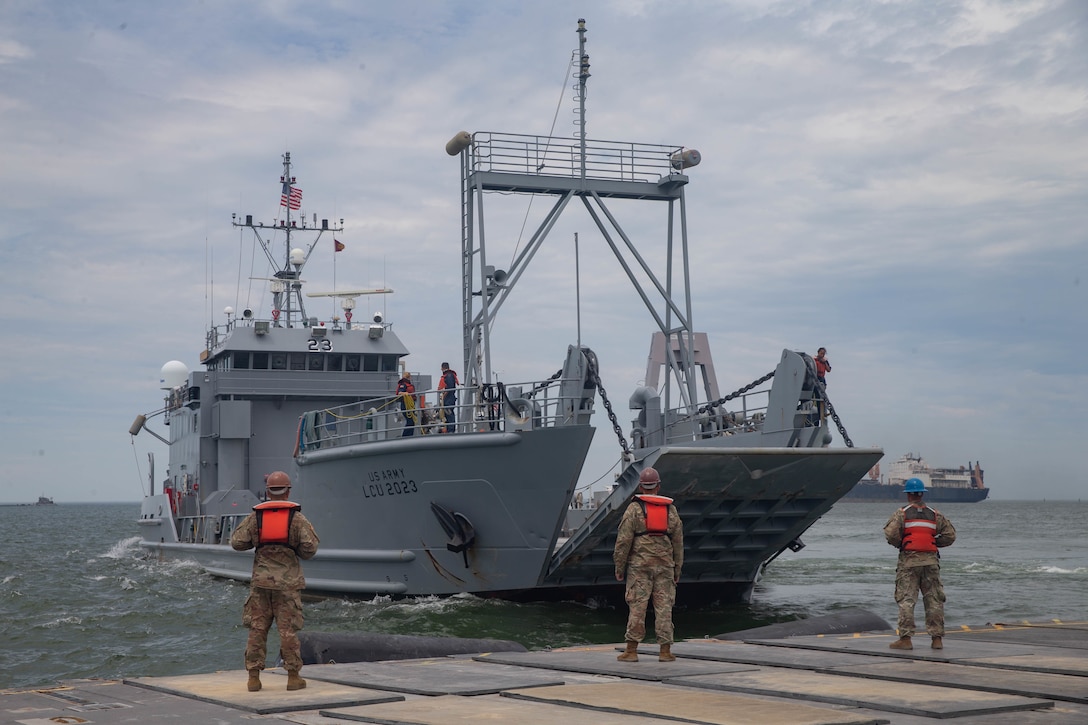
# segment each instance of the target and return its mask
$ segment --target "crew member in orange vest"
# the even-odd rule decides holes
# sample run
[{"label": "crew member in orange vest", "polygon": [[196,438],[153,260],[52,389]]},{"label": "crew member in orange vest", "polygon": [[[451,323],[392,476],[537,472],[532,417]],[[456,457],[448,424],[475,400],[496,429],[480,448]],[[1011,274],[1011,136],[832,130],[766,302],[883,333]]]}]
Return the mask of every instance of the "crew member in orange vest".
[{"label": "crew member in orange vest", "polygon": [[265,477],[268,500],[256,506],[231,535],[232,549],[242,551],[255,548],[250,593],[243,608],[243,623],[249,630],[245,656],[245,665],[249,675],[247,686],[250,692],[261,690],[260,671],[265,668],[267,635],[272,623],[276,622],[281,641],[281,655],[288,673],[287,690],[297,690],[306,687],[306,681],[298,675],[302,665],[301,648],[296,633],[304,626],[300,591],[306,585],[299,559],[311,559],[318,550],[319,540],[311,524],[302,514],[299,504],[288,501],[292,481],[286,472],[276,471]]},{"label": "crew member in orange vest", "polygon": [[452,370],[447,362],[441,362],[441,373],[438,388],[441,401],[441,407],[444,424],[441,432],[446,433],[456,432],[456,419],[457,389],[459,385],[459,380],[456,372]]},{"label": "crew member in orange vest", "polygon": [[922,595],[927,633],[932,637],[932,649],[943,649],[945,592],[940,578],[939,549],[954,544],[956,534],[953,524],[942,514],[922,502],[925,486],[920,478],[910,478],[903,485],[909,504],[895,512],[884,526],[886,541],[900,550],[896,571],[895,598],[898,605],[898,639],[889,645],[892,649],[913,650],[912,637],[915,633],[915,607],[919,590]]},{"label": "crew member in orange vest", "polygon": [[615,575],[618,581],[626,581],[625,599],[629,607],[629,617],[625,634],[626,650],[616,659],[626,662],[638,662],[637,647],[646,634],[645,620],[647,607],[651,599],[654,605],[656,638],[659,645],[659,661],[670,662],[677,658],[670,652],[674,637],[672,610],[683,563],[683,529],[680,517],[670,498],[659,495],[661,478],[655,468],[647,467],[641,471],[639,481],[640,492],[628,506],[619,526],[614,552]]},{"label": "crew member in orange vest", "polygon": [[411,380],[411,373],[406,371],[398,381],[395,392],[400,401],[400,405],[405,417],[405,426],[402,433],[402,437],[410,436],[414,435],[418,423],[414,393],[414,386]]},{"label": "crew member in orange vest", "polygon": [[818,379],[820,383],[826,386],[826,374],[831,371],[831,366],[829,361],[826,357],[826,348],[820,347],[814,360]]}]

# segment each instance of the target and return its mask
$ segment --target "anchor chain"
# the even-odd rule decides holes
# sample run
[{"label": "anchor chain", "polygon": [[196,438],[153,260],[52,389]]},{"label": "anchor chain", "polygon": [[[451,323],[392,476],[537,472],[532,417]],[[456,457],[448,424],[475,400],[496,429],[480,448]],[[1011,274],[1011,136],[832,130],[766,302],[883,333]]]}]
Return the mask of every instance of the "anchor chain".
[{"label": "anchor chain", "polygon": [[697,410],[696,414],[710,412],[712,408],[718,407],[728,401],[740,396],[774,377],[776,371],[772,371],[743,387],[726,396],[721,398],[716,401],[710,402]]},{"label": "anchor chain", "polygon": [[827,398],[825,386],[817,381],[816,385],[823,400],[826,406],[828,414],[835,423],[840,434],[844,442],[847,447],[853,448],[854,444],[841,421],[830,400]]},{"label": "anchor chain", "polygon": [[525,394],[525,398],[529,399],[533,398],[536,393],[550,386],[552,382],[553,382],[561,377],[563,372],[562,367],[548,379],[534,386],[532,390]]},{"label": "anchor chain", "polygon": [[624,459],[630,459],[631,455],[631,451],[624,436],[604,387],[600,380],[597,369],[595,357],[588,355],[587,356],[583,350],[583,354],[586,358],[588,362],[588,379],[593,384],[600,395],[608,417],[624,454]]}]

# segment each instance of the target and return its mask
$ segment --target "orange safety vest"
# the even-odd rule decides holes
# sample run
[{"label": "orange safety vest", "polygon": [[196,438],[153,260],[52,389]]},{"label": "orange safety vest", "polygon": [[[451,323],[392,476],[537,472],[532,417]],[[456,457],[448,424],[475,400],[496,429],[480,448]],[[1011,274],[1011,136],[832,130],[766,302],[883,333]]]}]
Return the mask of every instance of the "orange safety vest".
[{"label": "orange safety vest", "polygon": [[912,505],[904,507],[904,534],[901,548],[905,551],[926,552],[937,552],[936,538],[937,528],[935,511],[927,506],[919,509]]},{"label": "orange safety vest", "polygon": [[302,509],[299,504],[288,501],[268,501],[253,507],[257,517],[258,539],[258,546],[276,544],[289,546],[289,536],[291,524],[295,513]]},{"label": "orange safety vest", "polygon": [[451,369],[445,371],[441,373],[438,389],[440,390],[453,389],[459,387],[459,380],[456,372]]},{"label": "orange safety vest", "polygon": [[647,530],[634,534],[638,536],[642,535],[661,536],[666,535],[668,528],[668,508],[674,499],[658,495],[640,494],[635,497],[641,502],[646,522]]}]

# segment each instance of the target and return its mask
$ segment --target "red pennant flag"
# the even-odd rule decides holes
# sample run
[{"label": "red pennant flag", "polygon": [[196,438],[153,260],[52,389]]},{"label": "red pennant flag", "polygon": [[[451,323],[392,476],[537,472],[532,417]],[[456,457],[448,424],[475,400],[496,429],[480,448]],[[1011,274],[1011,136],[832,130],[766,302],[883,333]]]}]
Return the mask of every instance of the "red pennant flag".
[{"label": "red pennant flag", "polygon": [[334,240],[334,248],[335,252],[339,252],[345,250],[345,245],[338,240]]}]

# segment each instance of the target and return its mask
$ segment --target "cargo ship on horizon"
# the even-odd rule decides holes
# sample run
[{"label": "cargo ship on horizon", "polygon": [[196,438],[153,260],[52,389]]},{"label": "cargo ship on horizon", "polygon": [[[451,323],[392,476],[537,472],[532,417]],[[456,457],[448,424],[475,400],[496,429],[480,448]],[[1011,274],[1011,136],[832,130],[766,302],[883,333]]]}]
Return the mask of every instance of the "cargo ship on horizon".
[{"label": "cargo ship on horizon", "polygon": [[881,475],[879,463],[869,470],[868,476],[857,483],[841,500],[847,502],[881,502],[893,500],[904,501],[903,483],[909,478],[916,477],[922,480],[926,488],[925,501],[932,503],[972,503],[986,500],[990,490],[985,486],[983,472],[978,462],[954,468],[933,468],[919,455],[908,453],[890,464],[887,475]]}]

